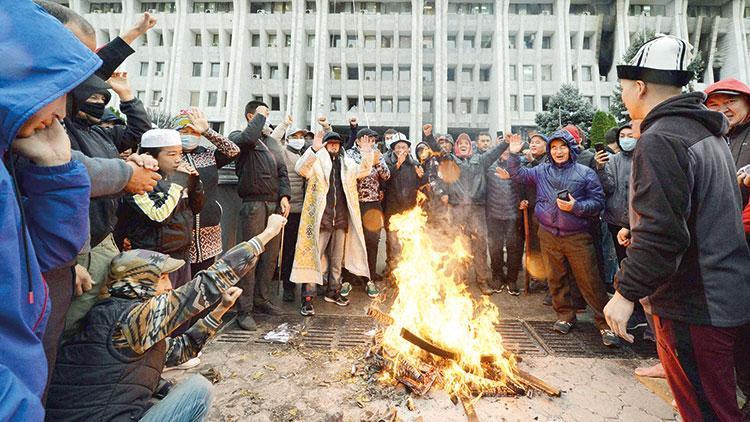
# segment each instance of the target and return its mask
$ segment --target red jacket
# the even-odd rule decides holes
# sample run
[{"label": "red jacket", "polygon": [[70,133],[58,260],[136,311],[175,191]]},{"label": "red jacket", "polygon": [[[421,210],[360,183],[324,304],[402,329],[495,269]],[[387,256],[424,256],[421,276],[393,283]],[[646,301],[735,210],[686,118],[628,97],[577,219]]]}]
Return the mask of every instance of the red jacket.
[{"label": "red jacket", "polygon": [[744,229],[744,231],[746,235],[750,235],[750,201],[745,207],[742,214],[742,218]]}]

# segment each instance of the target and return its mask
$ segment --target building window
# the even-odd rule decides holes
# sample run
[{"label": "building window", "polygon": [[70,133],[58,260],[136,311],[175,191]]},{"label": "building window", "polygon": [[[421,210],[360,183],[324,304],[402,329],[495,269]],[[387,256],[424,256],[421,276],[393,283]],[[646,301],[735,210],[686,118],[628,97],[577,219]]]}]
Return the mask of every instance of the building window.
[{"label": "building window", "polygon": [[331,71],[331,79],[336,80],[341,80],[341,66],[337,65],[331,65],[330,69]]},{"label": "building window", "polygon": [[254,78],[259,79],[262,77],[262,69],[260,65],[252,65],[252,74]]},{"label": "building window", "polygon": [[358,97],[347,97],[347,110],[350,110],[354,108],[358,108],[359,106]]},{"label": "building window", "polygon": [[448,67],[447,70],[447,81],[455,81],[456,79],[456,68],[454,67]]},{"label": "building window", "polygon": [[516,49],[517,38],[516,35],[509,35],[508,40],[509,49]]},{"label": "building window", "polygon": [[399,36],[399,48],[411,48],[411,36],[406,36],[403,35]]},{"label": "building window", "polygon": [[462,81],[465,82],[473,81],[473,67],[469,66],[464,66],[461,71],[462,73]]},{"label": "building window", "polygon": [[434,39],[433,35],[424,35],[423,38],[422,48],[427,49],[433,49],[434,47]]},{"label": "building window", "polygon": [[313,110],[313,103],[312,96],[307,96],[307,111],[310,112]]},{"label": "building window", "polygon": [[356,48],[357,46],[357,35],[347,35],[347,48]]},{"label": "building window", "polygon": [[364,110],[365,112],[374,113],[375,111],[375,107],[376,101],[374,97],[365,97],[364,100]]},{"label": "building window", "polygon": [[492,48],[492,34],[482,34],[481,39],[481,48],[486,49]]},{"label": "building window", "polygon": [[455,100],[453,99],[448,99],[446,103],[447,113],[454,114],[455,114]]},{"label": "building window", "polygon": [[137,98],[143,102],[144,100],[145,102],[145,92],[146,91],[140,90],[136,92],[136,98]]},{"label": "building window", "polygon": [[316,39],[315,34],[307,34],[307,38],[306,36],[307,42],[307,47],[314,48],[315,46],[315,41]]},{"label": "building window", "polygon": [[176,9],[175,2],[141,2],[141,12],[148,12],[175,13]]},{"label": "building window", "polygon": [[162,99],[162,91],[158,90],[156,90],[152,92],[152,104],[158,105],[161,103]]},{"label": "building window", "polygon": [[536,33],[527,33],[525,34],[524,35],[524,45],[526,49],[533,49],[536,36]]},{"label": "building window", "polygon": [[432,113],[432,99],[423,99],[422,104],[422,112],[425,113]]},{"label": "building window", "polygon": [[515,65],[509,65],[509,80],[512,81],[516,81],[517,79],[517,66]]},{"label": "building window", "polygon": [[393,44],[393,37],[391,36],[381,36],[381,48],[392,48]]},{"label": "building window", "polygon": [[522,15],[553,15],[553,4],[529,3],[519,3],[517,4],[509,4],[509,14]]},{"label": "building window", "polygon": [[260,34],[256,33],[251,33],[251,47],[260,47]]},{"label": "building window", "polygon": [[314,66],[310,66],[308,65],[306,69],[307,69],[307,73],[306,71],[307,76],[307,80],[311,80],[314,79]]},{"label": "building window", "polygon": [[466,49],[473,49],[474,47],[475,40],[475,36],[473,35],[464,35],[463,40],[463,48]]},{"label": "building window", "polygon": [[401,113],[409,113],[410,111],[410,102],[409,98],[399,98],[398,101],[398,112]]},{"label": "building window", "polygon": [[377,42],[376,44],[376,39],[375,35],[365,35],[364,40],[365,48],[371,49],[376,48]]},{"label": "building window", "polygon": [[268,33],[267,36],[267,47],[276,47],[277,45],[277,35],[274,33]]},{"label": "building window", "polygon": [[374,81],[376,78],[376,70],[375,66],[365,66],[364,69],[364,80],[369,80]]},{"label": "building window", "polygon": [[593,105],[594,101],[594,97],[592,96],[584,96],[584,100],[586,100],[589,104]]},{"label": "building window", "polygon": [[394,112],[393,111],[393,100],[389,98],[387,99],[381,99],[381,112],[388,113]]},{"label": "building window", "polygon": [[389,81],[393,80],[393,67],[391,66],[382,66],[381,69],[381,80],[385,81]]},{"label": "building window", "polygon": [[210,107],[217,107],[218,95],[217,91],[209,91],[208,94],[207,106]]},{"label": "building window", "polygon": [[510,101],[510,105],[511,111],[517,112],[518,110],[518,96],[516,95],[511,95],[509,101]]},{"label": "building window", "polygon": [[548,111],[548,104],[551,97],[544,95],[546,96],[542,96],[542,110],[544,111]]},{"label": "building window", "polygon": [[232,46],[233,38],[232,33],[226,33],[227,42],[227,46],[231,47]]},{"label": "building window", "polygon": [[551,81],[552,79],[552,65],[542,65],[541,68],[541,80],[544,81]]},{"label": "building window", "polygon": [[122,13],[122,3],[118,2],[96,3],[91,2],[89,9],[89,13]]},{"label": "building window", "polygon": [[523,71],[524,81],[533,81],[535,80],[534,69],[534,65],[524,65],[523,67]]},{"label": "building window", "polygon": [[347,66],[347,79],[350,80],[358,80],[359,78],[358,66],[356,65],[351,65]]},{"label": "building window", "polygon": [[600,99],[600,108],[605,111],[609,111],[610,107],[610,97],[608,96],[602,96]]},{"label": "building window", "polygon": [[542,41],[542,49],[551,49],[552,47],[552,43],[551,36],[543,36]]},{"label": "building window", "polygon": [[157,32],[157,46],[164,46],[164,36],[162,32]]},{"label": "building window", "polygon": [[226,69],[225,73],[225,77],[227,77],[228,79],[230,72],[230,64],[228,61],[225,65],[225,69]]},{"label": "building window", "polygon": [[410,81],[411,77],[410,76],[410,66],[399,66],[399,81]]},{"label": "building window", "polygon": [[280,104],[280,97],[278,96],[271,96],[270,99],[271,104],[270,104],[272,112],[273,111],[278,111],[281,109]]},{"label": "building window", "polygon": [[163,76],[164,72],[164,62],[156,62],[155,65],[155,75],[158,76]]},{"label": "building window", "polygon": [[338,112],[343,111],[341,106],[343,106],[341,97],[331,97],[331,106],[330,108],[332,112]]},{"label": "building window", "polygon": [[194,34],[194,46],[202,46],[202,37],[200,32]]},{"label": "building window", "polygon": [[285,34],[285,47],[291,47],[292,43],[292,39],[291,34]]},{"label": "building window", "polygon": [[592,80],[592,67],[590,66],[582,66],[581,71],[581,75],[582,81],[587,82],[593,81]]},{"label": "building window", "polygon": [[535,110],[535,97],[532,95],[524,95],[523,98],[524,108],[524,112],[534,112]]},{"label": "building window", "polygon": [[480,114],[489,114],[489,99],[479,99],[477,103],[477,113]]},{"label": "building window", "polygon": [[147,76],[148,74],[149,63],[147,62],[140,62],[140,70],[139,75],[142,76]]},{"label": "building window", "polygon": [[223,107],[227,107],[228,93],[225,91],[223,94]]},{"label": "building window", "polygon": [[335,48],[337,48],[341,46],[341,35],[337,34],[334,34],[330,35],[330,47]]},{"label": "building window", "polygon": [[457,36],[455,35],[448,35],[447,38],[447,48],[449,49],[453,49],[457,48]]},{"label": "building window", "polygon": [[585,50],[591,50],[591,37],[589,36],[584,36],[583,39],[583,44],[582,48]]},{"label": "building window", "polygon": [[270,65],[268,66],[269,72],[269,78],[272,79],[280,79],[280,77],[278,65]]},{"label": "building window", "polygon": [[461,99],[460,101],[459,108],[459,112],[462,114],[470,114],[472,111],[472,100],[470,99]]},{"label": "building window", "polygon": [[211,62],[213,63],[210,63],[210,77],[219,77],[220,67],[220,63],[215,62]]},{"label": "building window", "polygon": [[216,47],[220,46],[220,41],[219,34],[217,33],[212,33],[211,36],[211,42],[212,46]]},{"label": "building window", "polygon": [[428,82],[432,82],[433,80],[433,67],[431,66],[424,66],[423,69],[423,81]]},{"label": "building window", "polygon": [[430,1],[425,1],[427,2],[424,2],[423,10],[423,14],[426,15],[434,15],[435,13],[435,6],[434,2]]},{"label": "building window", "polygon": [[491,68],[489,67],[483,67],[485,68],[480,68],[479,77],[480,82],[489,82],[491,77]]},{"label": "building window", "polygon": [[630,4],[630,16],[637,16],[641,15],[646,16],[666,16],[666,5],[636,5]]}]

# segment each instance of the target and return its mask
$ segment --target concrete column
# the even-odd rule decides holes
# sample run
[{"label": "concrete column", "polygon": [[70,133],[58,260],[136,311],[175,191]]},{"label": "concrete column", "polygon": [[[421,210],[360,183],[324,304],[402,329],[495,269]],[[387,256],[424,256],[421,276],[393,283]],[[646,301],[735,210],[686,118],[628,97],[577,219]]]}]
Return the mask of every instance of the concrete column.
[{"label": "concrete column", "polygon": [[245,71],[245,65],[241,53],[246,47],[249,41],[247,28],[248,2],[240,0],[235,0],[233,8],[232,27],[232,45],[229,52],[230,62],[229,64],[230,68],[229,77],[227,83],[227,95],[228,93],[227,106],[224,112],[225,130],[227,133],[237,128],[241,127],[241,123],[244,122],[244,103],[248,101],[243,97],[243,92],[240,88],[240,81],[250,73]]},{"label": "concrete column", "polygon": [[185,72],[181,69],[191,65],[183,63],[190,60],[187,53],[192,43],[188,42],[190,32],[187,26],[187,18],[188,0],[176,0],[176,15],[174,33],[174,44],[171,50],[170,59],[174,70],[172,75],[169,79],[165,92],[165,100],[163,103],[163,109],[168,110],[175,110],[181,106],[179,99],[179,91],[181,87],[181,75]]},{"label": "concrete column", "polygon": [[629,0],[616,0],[615,21],[615,39],[613,57],[613,65],[608,76],[610,80],[617,80],[616,65],[621,64],[621,59],[630,44],[630,34],[628,14],[630,2]]},{"label": "concrete column", "polygon": [[739,80],[747,82],[750,77],[750,58],[748,52],[748,44],[747,46],[745,19],[743,16],[745,7],[747,6],[747,0],[733,0],[731,5],[732,9],[731,18],[732,23],[729,28],[728,39],[730,48],[725,60],[726,62],[725,66],[729,67]]},{"label": "concrete column", "polygon": [[328,27],[328,0],[316,0],[316,39],[314,56],[315,58],[315,66],[313,82],[313,110],[310,117],[312,131],[318,128],[316,122],[318,116],[324,115],[328,115],[329,109],[329,103],[327,83],[328,75],[327,61],[326,58],[329,40]]},{"label": "concrete column", "polygon": [[423,82],[423,50],[422,46],[423,38],[423,2],[420,0],[412,0],[411,31],[412,44],[411,53],[412,62],[411,65],[411,88],[410,86],[411,105],[410,110],[409,139],[416,140],[421,138],[422,114]]},{"label": "concrete column", "polygon": [[706,76],[703,81],[707,84],[715,82],[713,71],[713,67],[716,56],[716,51],[718,35],[719,24],[719,17],[714,17],[711,28],[711,36],[709,48],[709,55],[706,61]]},{"label": "concrete column", "polygon": [[434,40],[435,62],[433,74],[434,78],[433,112],[434,114],[433,131],[437,133],[443,133],[447,131],[448,122],[447,109],[447,42],[448,0],[435,0],[435,27]]}]

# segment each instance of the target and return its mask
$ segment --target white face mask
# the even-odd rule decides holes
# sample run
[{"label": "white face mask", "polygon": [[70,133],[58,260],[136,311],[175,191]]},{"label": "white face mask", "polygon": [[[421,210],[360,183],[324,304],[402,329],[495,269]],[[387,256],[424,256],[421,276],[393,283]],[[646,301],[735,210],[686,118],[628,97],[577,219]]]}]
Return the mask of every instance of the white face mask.
[{"label": "white face mask", "polygon": [[637,142],[637,138],[628,137],[624,137],[626,138],[620,138],[619,142],[620,146],[623,151],[629,152],[633,151],[635,147]]},{"label": "white face mask", "polygon": [[181,137],[182,146],[184,150],[188,150],[189,151],[195,149],[199,144],[200,137],[193,135],[182,134]]},{"label": "white face mask", "polygon": [[296,150],[301,150],[305,143],[305,139],[303,138],[290,138],[288,141],[288,145],[292,148]]}]

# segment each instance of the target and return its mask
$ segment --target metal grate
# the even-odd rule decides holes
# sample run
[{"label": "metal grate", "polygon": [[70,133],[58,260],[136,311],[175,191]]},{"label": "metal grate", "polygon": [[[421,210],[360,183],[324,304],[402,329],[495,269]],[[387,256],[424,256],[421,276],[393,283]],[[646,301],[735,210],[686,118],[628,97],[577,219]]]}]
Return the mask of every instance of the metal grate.
[{"label": "metal grate", "polygon": [[609,348],[602,344],[600,335],[593,323],[579,321],[574,329],[566,336],[552,330],[553,322],[549,321],[526,321],[533,332],[537,333],[542,343],[552,354],[569,357],[627,358],[639,358],[656,357],[655,345],[641,340],[636,342],[635,345],[624,344],[619,348]]},{"label": "metal grate", "polygon": [[316,316],[307,320],[303,325],[303,330],[307,333],[302,339],[303,343],[311,347],[330,348],[347,348],[365,345],[370,342],[370,337],[365,334],[376,327],[374,321],[368,317],[344,316]]},{"label": "metal grate", "polygon": [[496,330],[501,334],[503,341],[503,345],[505,349],[515,354],[547,355],[548,353],[545,349],[535,337],[531,331],[530,327],[520,320],[503,320],[496,326]]}]

